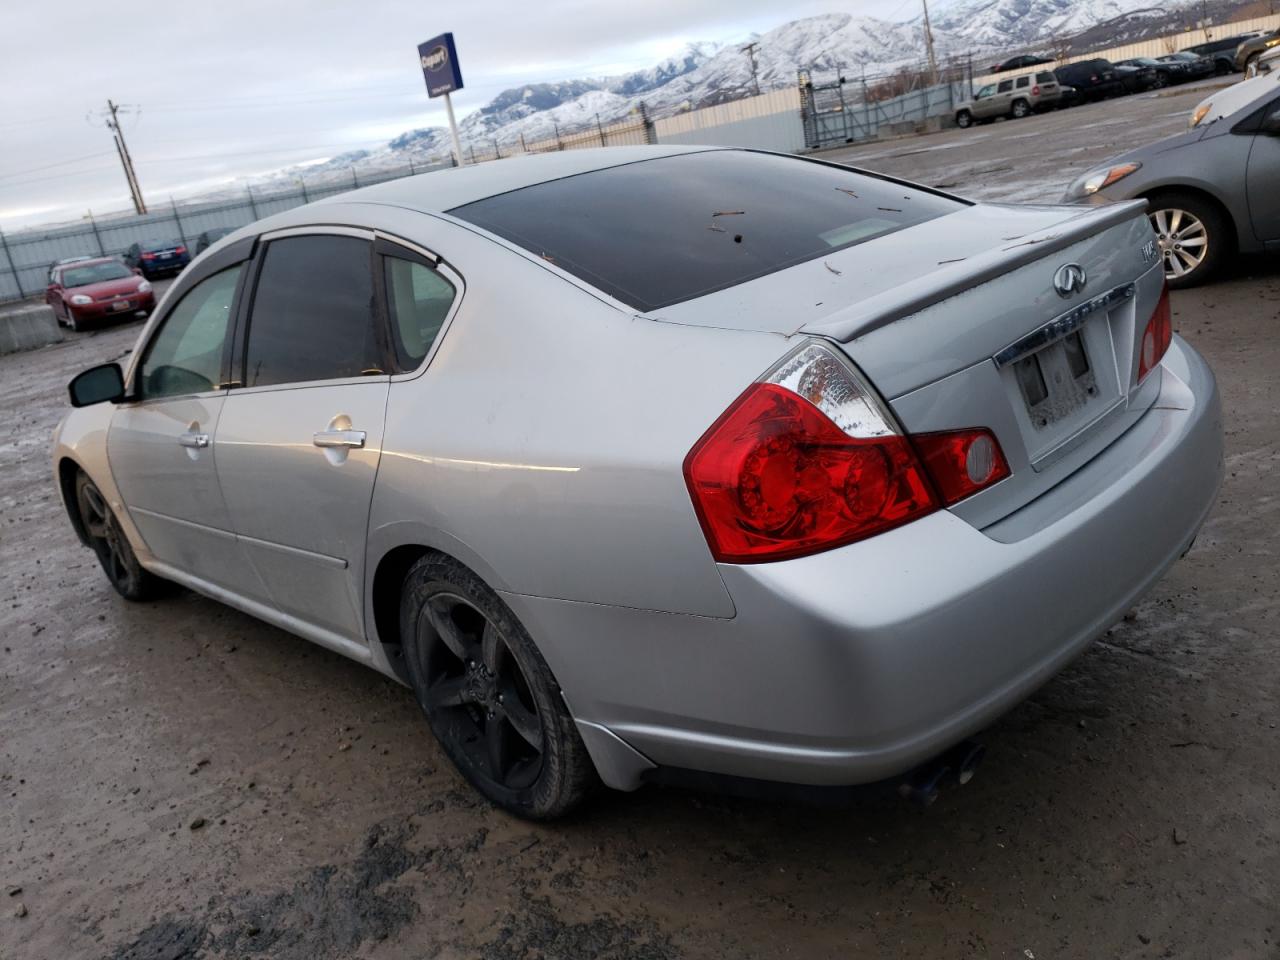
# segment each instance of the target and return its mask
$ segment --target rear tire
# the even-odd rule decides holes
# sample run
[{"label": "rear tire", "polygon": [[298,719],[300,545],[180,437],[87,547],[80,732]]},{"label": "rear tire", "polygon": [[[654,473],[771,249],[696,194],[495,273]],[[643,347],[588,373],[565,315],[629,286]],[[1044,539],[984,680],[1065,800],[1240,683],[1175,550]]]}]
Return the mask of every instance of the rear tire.
[{"label": "rear tire", "polygon": [[1195,194],[1174,191],[1149,197],[1149,217],[1156,234],[1164,261],[1166,281],[1171,289],[1187,288],[1207,281],[1219,270],[1224,259],[1234,247],[1234,237],[1230,222],[1216,206]]},{"label": "rear tire", "polygon": [[1011,107],[1011,117],[1015,119],[1023,119],[1031,113],[1031,108],[1027,101],[1019,99],[1014,101]]},{"label": "rear tire", "polygon": [[450,557],[431,553],[414,564],[404,579],[400,607],[400,636],[413,689],[437,740],[463,776],[492,803],[524,819],[545,820],[563,816],[583,801],[597,780],[594,768],[556,680],[529,635],[501,598],[469,569]]},{"label": "rear tire", "polygon": [[83,527],[108,579],[119,594],[129,601],[144,601],[160,595],[170,586],[167,582],[143,569],[104,496],[87,474],[80,472],[76,478],[75,489],[77,505]]},{"label": "rear tire", "polygon": [[966,110],[962,110],[957,113],[955,118],[957,126],[963,129],[969,128],[973,123],[972,115]]}]

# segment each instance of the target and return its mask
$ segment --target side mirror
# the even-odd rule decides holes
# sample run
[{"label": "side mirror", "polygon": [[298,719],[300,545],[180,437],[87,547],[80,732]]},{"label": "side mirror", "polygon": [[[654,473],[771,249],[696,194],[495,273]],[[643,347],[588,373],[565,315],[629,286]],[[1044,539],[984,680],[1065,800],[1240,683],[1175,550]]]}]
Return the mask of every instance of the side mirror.
[{"label": "side mirror", "polygon": [[1269,114],[1264,117],[1259,128],[1259,132],[1266,135],[1275,136],[1280,135],[1280,109],[1273,109]]},{"label": "side mirror", "polygon": [[69,384],[69,390],[71,405],[76,408],[104,402],[117,402],[124,397],[124,386],[122,369],[118,363],[109,363],[90,368],[77,375]]}]

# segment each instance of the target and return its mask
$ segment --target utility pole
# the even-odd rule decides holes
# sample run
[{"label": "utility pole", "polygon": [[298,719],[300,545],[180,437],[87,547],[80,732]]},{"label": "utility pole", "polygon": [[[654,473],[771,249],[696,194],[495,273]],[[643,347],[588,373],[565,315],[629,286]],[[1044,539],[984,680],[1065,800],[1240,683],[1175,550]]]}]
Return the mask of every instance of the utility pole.
[{"label": "utility pole", "polygon": [[119,106],[108,98],[107,107],[111,119],[106,120],[106,125],[113,133],[116,146],[130,190],[135,209],[138,214],[145,214],[147,210],[118,118]]},{"label": "utility pole", "polygon": [[756,51],[759,46],[759,42],[753,41],[742,47],[740,51],[747,54],[749,58],[751,66],[753,83],[754,95],[759,97],[760,91],[758,80],[758,66],[757,62]]},{"label": "utility pole", "polygon": [[931,29],[927,4],[927,0],[922,0],[923,10],[924,36],[930,73],[931,85],[936,85],[938,78],[938,71],[934,45],[934,41]]}]

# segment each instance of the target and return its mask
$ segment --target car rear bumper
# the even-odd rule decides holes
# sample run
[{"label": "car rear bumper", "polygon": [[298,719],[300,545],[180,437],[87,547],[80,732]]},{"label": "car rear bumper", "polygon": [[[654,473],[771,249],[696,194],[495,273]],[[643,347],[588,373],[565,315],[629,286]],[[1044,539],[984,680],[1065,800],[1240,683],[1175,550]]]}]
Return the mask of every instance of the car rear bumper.
[{"label": "car rear bumper", "polygon": [[[541,646],[578,720],[604,728],[655,764],[754,778],[813,784],[872,782],[908,770],[991,722],[1043,684],[1107,629],[1187,550],[1213,504],[1222,474],[1222,426],[1216,383],[1205,362],[1177,338],[1163,363],[1161,398],[1124,436],[1069,479],[999,523],[980,531],[945,511],[866,541],[796,561],[720,567],[737,609],[733,619],[694,617],[506,594],[507,600]],[[640,770],[632,763],[633,777],[605,775],[614,786],[634,787]],[[602,771],[627,766],[596,756]],[[592,737],[593,752],[612,740]]]}]

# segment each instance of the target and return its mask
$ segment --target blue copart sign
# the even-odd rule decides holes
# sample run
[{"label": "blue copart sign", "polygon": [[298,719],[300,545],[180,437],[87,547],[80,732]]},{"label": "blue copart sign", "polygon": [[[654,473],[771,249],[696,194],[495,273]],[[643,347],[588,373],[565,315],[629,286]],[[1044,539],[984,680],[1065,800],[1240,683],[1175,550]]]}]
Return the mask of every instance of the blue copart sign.
[{"label": "blue copart sign", "polygon": [[418,45],[418,50],[428,92],[430,97],[437,97],[463,87],[463,82],[454,44],[452,33],[446,33]]}]

